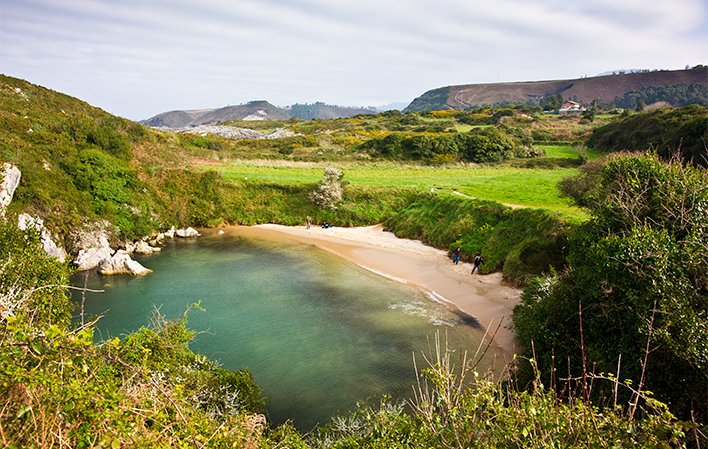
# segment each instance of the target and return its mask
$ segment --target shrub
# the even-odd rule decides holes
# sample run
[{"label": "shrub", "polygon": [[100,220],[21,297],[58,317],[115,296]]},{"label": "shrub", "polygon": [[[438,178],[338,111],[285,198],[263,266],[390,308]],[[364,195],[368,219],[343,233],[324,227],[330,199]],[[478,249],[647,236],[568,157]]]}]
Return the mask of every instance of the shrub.
[{"label": "shrub", "polygon": [[708,155],[706,149],[706,142],[708,142],[708,108],[699,106],[691,106],[677,109],[666,108],[630,115],[621,119],[597,128],[588,139],[587,146],[606,151],[637,150],[644,151],[654,149],[663,158],[667,160],[678,154],[685,160],[699,166],[708,167]]},{"label": "shrub", "polygon": [[340,182],[341,179],[344,175],[338,168],[325,168],[323,177],[315,191],[310,194],[311,201],[320,207],[327,209],[334,209],[342,201],[343,189]]}]

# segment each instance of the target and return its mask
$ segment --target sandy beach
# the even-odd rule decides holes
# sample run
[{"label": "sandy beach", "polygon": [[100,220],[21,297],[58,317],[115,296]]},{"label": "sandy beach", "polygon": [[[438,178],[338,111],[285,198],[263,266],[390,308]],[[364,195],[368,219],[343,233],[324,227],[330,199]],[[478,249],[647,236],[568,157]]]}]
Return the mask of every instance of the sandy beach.
[{"label": "sandy beach", "polygon": [[485,275],[471,274],[472,264],[466,263],[453,264],[445,251],[427,246],[418,241],[397,238],[393,233],[383,231],[381,226],[325,229],[315,226],[308,229],[304,226],[295,227],[268,224],[255,226],[230,228],[227,232],[241,235],[288,241],[315,246],[344,258],[364,268],[397,281],[413,285],[425,291],[437,300],[445,302],[477,320],[481,326],[492,334],[503,319],[493,341],[508,355],[515,353],[515,336],[510,328],[512,309],[519,302],[520,290],[503,285],[501,273]]}]

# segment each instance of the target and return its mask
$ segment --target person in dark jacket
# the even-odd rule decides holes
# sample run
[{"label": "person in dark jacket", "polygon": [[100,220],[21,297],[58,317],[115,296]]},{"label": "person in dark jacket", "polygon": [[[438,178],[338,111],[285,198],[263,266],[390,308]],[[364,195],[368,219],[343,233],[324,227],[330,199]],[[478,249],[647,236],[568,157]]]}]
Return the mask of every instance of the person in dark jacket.
[{"label": "person in dark jacket", "polygon": [[474,265],[471,274],[474,274],[476,270],[479,274],[480,266],[480,265],[484,263],[484,259],[479,252],[478,252],[474,258],[473,263]]}]

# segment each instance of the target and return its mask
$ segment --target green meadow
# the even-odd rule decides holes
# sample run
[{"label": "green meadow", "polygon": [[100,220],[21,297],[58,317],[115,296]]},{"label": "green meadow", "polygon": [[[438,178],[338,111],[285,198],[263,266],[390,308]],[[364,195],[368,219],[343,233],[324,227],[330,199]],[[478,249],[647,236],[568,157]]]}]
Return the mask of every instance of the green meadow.
[{"label": "green meadow", "polygon": [[345,175],[343,179],[350,185],[359,187],[394,188],[405,188],[445,195],[452,194],[499,202],[514,207],[528,207],[544,209],[559,213],[576,222],[586,217],[585,212],[571,205],[568,199],[562,198],[556,186],[564,178],[578,173],[578,168],[533,169],[508,166],[420,166],[389,163],[363,164],[310,163],[258,161],[241,160],[205,167],[220,172],[225,179],[253,183],[269,183],[294,185],[315,184],[321,179],[324,167],[334,165],[343,170]]}]

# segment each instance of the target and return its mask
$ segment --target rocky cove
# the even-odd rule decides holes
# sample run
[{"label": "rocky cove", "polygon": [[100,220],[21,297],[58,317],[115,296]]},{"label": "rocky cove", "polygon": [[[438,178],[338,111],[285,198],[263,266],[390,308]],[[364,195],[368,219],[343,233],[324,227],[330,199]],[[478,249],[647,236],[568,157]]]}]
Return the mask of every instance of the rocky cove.
[{"label": "rocky cove", "polygon": [[[173,226],[168,230],[134,241],[118,241],[109,222],[88,222],[81,227],[73,230],[65,240],[68,244],[68,250],[56,243],[56,237],[45,227],[43,219],[26,213],[19,213],[17,225],[21,230],[34,229],[39,233],[42,247],[47,254],[63,262],[70,256],[79,272],[96,268],[101,275],[119,275],[123,274],[139,276],[150,274],[150,270],[131,258],[131,254],[152,254],[161,250],[159,246],[165,239],[198,237],[200,233],[192,227],[177,229]],[[12,201],[15,191],[21,181],[21,171],[12,164],[4,163],[0,188],[0,217],[5,218],[6,210]]]}]

